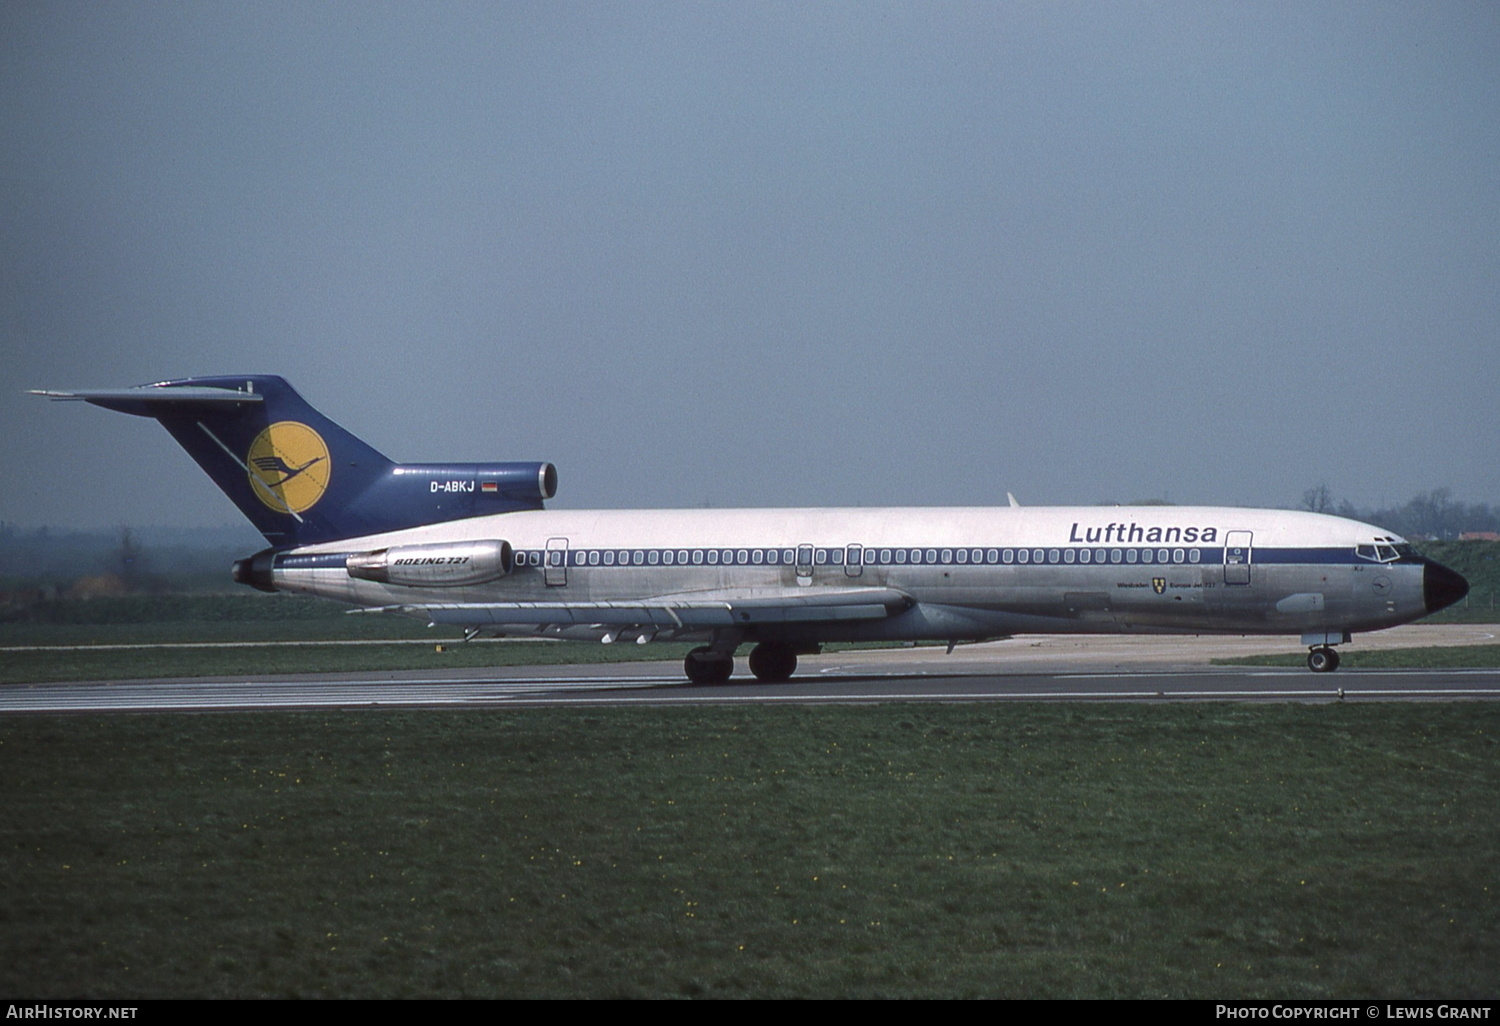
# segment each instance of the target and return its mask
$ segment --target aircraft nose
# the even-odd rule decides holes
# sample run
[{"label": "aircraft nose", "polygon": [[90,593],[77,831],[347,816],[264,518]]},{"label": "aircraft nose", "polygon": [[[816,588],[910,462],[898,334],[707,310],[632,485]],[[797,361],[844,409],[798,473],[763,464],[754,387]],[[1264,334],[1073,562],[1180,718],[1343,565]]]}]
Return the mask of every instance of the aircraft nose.
[{"label": "aircraft nose", "polygon": [[1460,574],[1440,564],[1428,561],[1424,569],[1423,589],[1425,605],[1428,613],[1432,613],[1456,603],[1467,595],[1470,587],[1468,581]]}]

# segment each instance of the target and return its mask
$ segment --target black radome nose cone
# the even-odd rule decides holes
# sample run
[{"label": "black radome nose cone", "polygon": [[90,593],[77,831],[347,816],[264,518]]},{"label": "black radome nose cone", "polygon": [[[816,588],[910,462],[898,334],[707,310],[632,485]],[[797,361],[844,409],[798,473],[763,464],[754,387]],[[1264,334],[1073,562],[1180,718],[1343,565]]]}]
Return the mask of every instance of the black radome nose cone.
[{"label": "black radome nose cone", "polygon": [[1463,599],[1469,592],[1469,582],[1460,574],[1438,563],[1428,562],[1424,569],[1424,601],[1428,613],[1432,613],[1447,607]]}]

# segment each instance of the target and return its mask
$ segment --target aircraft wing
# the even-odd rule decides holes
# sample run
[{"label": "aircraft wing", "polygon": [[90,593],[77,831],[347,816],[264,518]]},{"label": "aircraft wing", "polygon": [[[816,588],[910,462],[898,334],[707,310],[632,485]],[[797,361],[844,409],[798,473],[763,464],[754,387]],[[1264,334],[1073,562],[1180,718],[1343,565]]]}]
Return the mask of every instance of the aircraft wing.
[{"label": "aircraft wing", "polygon": [[508,625],[560,627],[653,627],[668,631],[709,629],[723,627],[881,619],[902,613],[915,603],[908,595],[895,589],[873,588],[809,588],[691,593],[622,601],[570,602],[428,603],[381,607],[372,610],[426,615],[431,623],[474,628]]}]

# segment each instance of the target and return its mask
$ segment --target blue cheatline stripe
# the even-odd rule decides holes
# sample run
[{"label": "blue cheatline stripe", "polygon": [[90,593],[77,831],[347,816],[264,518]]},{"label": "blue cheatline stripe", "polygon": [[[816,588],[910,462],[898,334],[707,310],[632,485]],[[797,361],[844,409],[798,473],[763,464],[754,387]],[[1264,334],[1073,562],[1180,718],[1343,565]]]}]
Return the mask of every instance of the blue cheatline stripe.
[{"label": "blue cheatline stripe", "polygon": [[[966,547],[934,548],[906,546],[854,547],[861,565],[877,567],[927,566],[961,567],[994,566],[1021,568],[1034,565],[1057,566],[1174,566],[1222,564],[1224,548],[1169,546]],[[612,548],[573,548],[568,550],[570,567],[601,570],[670,567],[714,568],[724,566],[795,566],[795,548],[678,548],[656,549]],[[1351,548],[1266,548],[1251,549],[1250,565],[1378,565],[1356,557]],[[275,568],[288,570],[343,569],[350,552],[313,554],[281,554],[275,557]],[[844,566],[846,548],[816,548],[812,562],[819,566]],[[516,568],[542,567],[544,550],[516,551]]]},{"label": "blue cheatline stripe", "polygon": [[323,554],[281,554],[275,557],[274,569],[344,569],[349,553],[325,553]]},{"label": "blue cheatline stripe", "polygon": [[1253,548],[1253,563],[1260,564],[1358,564],[1371,565],[1370,561],[1356,558],[1351,548],[1269,548]]}]

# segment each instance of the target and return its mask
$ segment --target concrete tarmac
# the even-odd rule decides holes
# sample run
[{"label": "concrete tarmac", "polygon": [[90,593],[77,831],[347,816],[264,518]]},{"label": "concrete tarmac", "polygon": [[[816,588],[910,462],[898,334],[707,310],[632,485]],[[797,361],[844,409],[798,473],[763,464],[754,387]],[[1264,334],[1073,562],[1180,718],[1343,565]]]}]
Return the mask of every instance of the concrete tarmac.
[{"label": "concrete tarmac", "polygon": [[[210,711],[313,708],[680,705],[1050,701],[1290,701],[1493,700],[1500,697],[1500,669],[1341,671],[1316,675],[1304,669],[1212,667],[1210,659],[1270,652],[1299,652],[1295,638],[1036,636],[958,648],[951,654],[934,647],[835,652],[802,658],[797,676],[786,684],[762,684],[749,677],[740,659],[737,676],[724,686],[700,687],[686,683],[677,662],[464,668],[438,673],[415,671],[15,685],[0,687],[0,712]],[[1358,637],[1350,649],[1397,648],[1494,643],[1496,625],[1410,626]]]},{"label": "concrete tarmac", "polygon": [[[949,656],[939,647],[871,651],[878,658],[872,663],[887,670],[904,666],[919,672],[965,672],[982,671],[1006,674],[1022,672],[1081,672],[1147,670],[1187,671],[1209,667],[1213,660],[1259,655],[1306,654],[1296,637],[1278,636],[1199,635],[1189,636],[1139,635],[1020,635],[1007,640],[960,646]],[[1351,643],[1338,647],[1341,653],[1411,648],[1496,644],[1500,636],[1500,624],[1426,625],[1414,624],[1356,635]],[[854,669],[868,664],[860,652],[805,657],[798,666],[807,669],[833,664]]]}]

